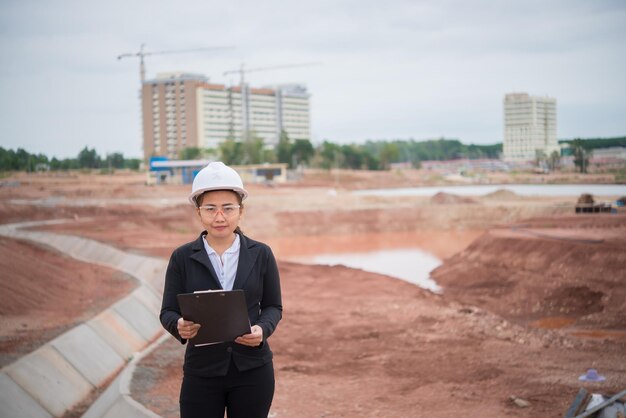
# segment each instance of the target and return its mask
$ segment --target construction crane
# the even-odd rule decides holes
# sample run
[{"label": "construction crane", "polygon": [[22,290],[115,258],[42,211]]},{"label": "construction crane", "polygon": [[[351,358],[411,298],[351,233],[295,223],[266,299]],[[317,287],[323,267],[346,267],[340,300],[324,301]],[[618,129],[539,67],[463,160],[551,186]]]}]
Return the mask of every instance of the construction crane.
[{"label": "construction crane", "polygon": [[120,60],[124,58],[139,57],[140,63],[140,80],[143,86],[145,79],[145,66],[144,57],[154,55],[174,54],[185,53],[198,52],[218,50],[225,49],[230,49],[235,48],[231,46],[221,47],[217,47],[199,48],[178,50],[158,51],[152,51],[148,52],[144,51],[145,44],[141,44],[139,52],[129,53],[125,53],[118,56],[117,59]]},{"label": "construction crane", "polygon": [[230,49],[235,48],[230,46],[224,47],[213,47],[203,48],[185,49],[177,50],[155,51],[144,51],[145,43],[142,43],[138,52],[130,53],[125,53],[117,56],[117,60],[121,60],[125,58],[139,57],[140,67],[140,80],[141,84],[140,88],[142,88],[145,81],[145,76],[146,72],[145,67],[145,57],[155,55],[175,54],[196,52],[211,51],[223,49]]},{"label": "construction crane", "polygon": [[240,69],[234,70],[225,71],[222,75],[236,74],[237,72],[240,76],[240,85],[243,85],[245,82],[245,73],[265,71],[269,71],[279,69],[293,68],[300,67],[307,67],[311,66],[322,65],[320,63],[312,62],[310,63],[290,64],[273,66],[248,69],[245,69],[244,65],[242,62]]},{"label": "construction crane", "polygon": [[[307,67],[321,65],[320,63],[312,62],[308,63],[290,64],[246,69],[243,63],[241,65],[239,69],[226,71],[222,74],[225,76],[231,74],[240,74],[240,85],[242,121],[243,135],[247,138],[250,128],[250,92],[247,84],[245,81],[245,74],[252,72],[270,71],[274,70],[301,67]],[[233,130],[232,125],[230,130]]]}]

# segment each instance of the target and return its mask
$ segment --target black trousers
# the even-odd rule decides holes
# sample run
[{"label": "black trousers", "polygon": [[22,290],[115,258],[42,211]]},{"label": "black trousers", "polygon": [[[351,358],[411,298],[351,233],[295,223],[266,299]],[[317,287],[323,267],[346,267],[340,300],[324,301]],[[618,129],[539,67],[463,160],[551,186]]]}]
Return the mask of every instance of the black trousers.
[{"label": "black trousers", "polygon": [[274,371],[272,362],[266,364],[261,367],[241,372],[236,367],[231,361],[227,375],[209,378],[185,375],[182,383],[180,397],[180,408],[181,418],[224,418],[225,409],[228,418],[267,418],[272,401],[275,387]]}]

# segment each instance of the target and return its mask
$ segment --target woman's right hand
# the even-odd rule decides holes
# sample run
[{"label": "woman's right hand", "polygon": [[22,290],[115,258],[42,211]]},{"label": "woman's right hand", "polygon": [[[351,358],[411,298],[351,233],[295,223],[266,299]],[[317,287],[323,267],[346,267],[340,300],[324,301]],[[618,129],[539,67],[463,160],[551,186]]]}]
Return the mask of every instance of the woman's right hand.
[{"label": "woman's right hand", "polygon": [[190,339],[195,337],[200,327],[200,324],[195,323],[191,321],[187,321],[180,317],[177,323],[177,329],[180,336],[184,339]]}]

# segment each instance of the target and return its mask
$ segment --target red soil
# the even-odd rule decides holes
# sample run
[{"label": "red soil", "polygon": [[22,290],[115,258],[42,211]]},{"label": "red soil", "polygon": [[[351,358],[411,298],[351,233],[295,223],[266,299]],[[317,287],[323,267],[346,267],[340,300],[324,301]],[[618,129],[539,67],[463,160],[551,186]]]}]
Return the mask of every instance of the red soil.
[{"label": "red soil", "polygon": [[[243,225],[245,232],[276,247],[283,282],[284,318],[270,342],[276,355],[277,390],[272,410],[276,417],[512,416],[517,417],[562,416],[580,387],[612,394],[626,387],[624,310],[625,215],[562,217],[569,209],[561,199],[498,198],[431,204],[427,198],[357,198],[338,188],[338,194],[328,194],[325,188],[336,183],[321,174],[293,188],[252,187]],[[188,186],[144,187],[139,177],[80,176],[67,178],[31,177],[21,186],[10,190],[0,188],[0,222],[67,217],[74,221],[45,229],[86,236],[133,251],[167,257],[174,247],[195,237],[200,230],[191,209],[183,204]],[[76,285],[82,263],[19,241],[2,240],[2,255],[3,271],[19,272],[21,278],[3,283],[3,323],[14,315],[26,287],[8,288],[9,282],[29,286],[45,313],[34,310],[24,312],[30,323],[44,329],[51,322],[67,328],[105,307],[86,302],[102,291],[102,279],[112,275],[96,268]],[[408,239],[447,260],[433,275],[445,292],[437,296],[399,280],[342,267],[305,266],[284,261],[288,256],[312,254],[327,244],[346,249],[351,244],[371,248],[365,241],[378,241],[386,247]],[[171,339],[140,363],[132,385],[133,397],[164,416],[176,416],[183,348]],[[52,198],[64,198],[63,203],[41,208],[10,203],[11,199]],[[576,380],[589,366],[598,369],[608,380],[596,387]],[[393,172],[369,177],[375,186],[412,183],[413,174],[396,184]],[[360,173],[345,173],[339,180],[343,186],[365,187],[368,179]],[[45,303],[48,293],[83,302],[75,305]],[[522,410],[512,404],[511,395],[528,400],[531,406]],[[157,200],[176,198],[182,206],[158,205]],[[30,334],[44,343],[50,336],[36,332]],[[522,228],[503,227],[531,218]],[[491,230],[469,245],[478,230]],[[90,199],[88,206],[80,206],[80,199]],[[58,271],[53,282],[49,271]]]}]

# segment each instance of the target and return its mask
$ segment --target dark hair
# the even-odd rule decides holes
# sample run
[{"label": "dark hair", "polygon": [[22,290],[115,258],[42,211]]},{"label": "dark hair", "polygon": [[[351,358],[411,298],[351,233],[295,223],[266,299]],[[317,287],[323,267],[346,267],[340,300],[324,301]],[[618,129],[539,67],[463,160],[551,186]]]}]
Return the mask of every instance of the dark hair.
[{"label": "dark hair", "polygon": [[[202,193],[195,197],[194,199],[196,206],[196,208],[199,208],[205,194],[210,192],[213,191],[218,191],[216,190],[210,190]],[[240,206],[240,209],[244,208],[242,196],[238,193],[236,191],[228,189],[223,189],[226,191],[230,191],[234,193],[237,197],[238,202]],[[234,232],[240,235],[244,234],[238,225],[234,231]]]}]

